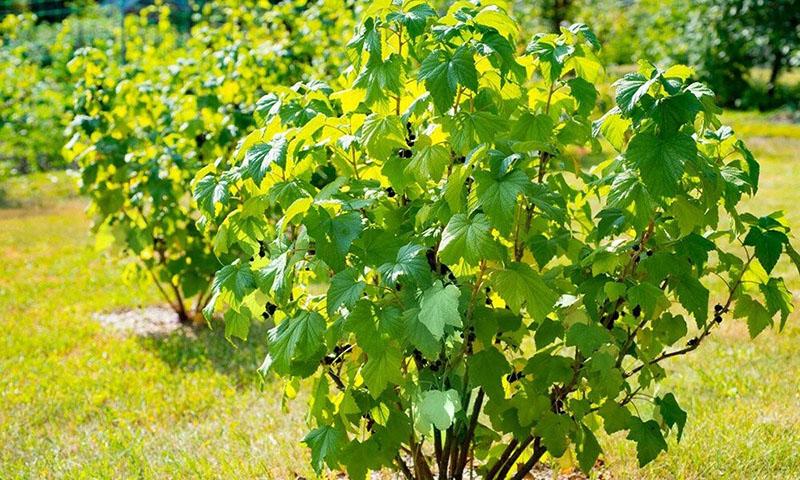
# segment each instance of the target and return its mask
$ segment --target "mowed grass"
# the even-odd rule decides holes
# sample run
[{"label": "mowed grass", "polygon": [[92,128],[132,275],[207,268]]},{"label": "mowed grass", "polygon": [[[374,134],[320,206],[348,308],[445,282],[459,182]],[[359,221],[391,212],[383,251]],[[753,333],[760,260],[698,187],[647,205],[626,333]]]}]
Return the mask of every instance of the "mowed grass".
[{"label": "mowed grass", "polygon": [[235,349],[224,339],[220,328],[200,333],[196,339],[179,334],[164,338],[138,339],[103,330],[92,318],[93,313],[159,302],[155,292],[123,284],[120,263],[94,251],[82,200],[71,200],[53,205],[0,212],[0,478],[284,478],[291,473],[308,474],[305,449],[299,443],[303,429],[302,408],[281,411],[279,391],[269,386],[262,392],[255,371],[264,354],[265,329],[256,329],[250,342]]},{"label": "mowed grass", "polygon": [[[196,339],[181,333],[159,338],[126,337],[103,329],[92,319],[94,313],[159,303],[155,290],[123,284],[121,260],[95,251],[83,210],[86,203],[50,177],[36,176],[29,179],[39,190],[19,181],[6,190],[7,203],[18,207],[0,209],[0,478],[292,478],[297,475],[310,476],[305,447],[299,443],[305,430],[302,399],[283,407],[278,383],[261,384],[254,372],[264,355],[265,326],[256,327],[249,342],[233,347],[223,337],[220,326],[198,333]],[[784,334],[766,333],[751,342],[743,325],[730,321],[695,353],[667,365],[672,375],[664,388],[674,390],[690,417],[681,443],[670,442],[670,451],[642,470],[635,465],[635,449],[619,435],[608,439],[605,461],[614,478],[675,479],[733,478],[738,479],[800,478],[800,324],[800,315],[794,314]],[[762,163],[762,191],[748,207],[759,214],[783,209],[800,231],[796,177],[800,131],[783,129],[780,135],[753,134],[773,130],[777,124],[758,114],[734,114],[728,118],[738,130],[746,130],[748,142]],[[787,276],[796,299],[800,293],[800,278],[787,262],[776,267]]]}]

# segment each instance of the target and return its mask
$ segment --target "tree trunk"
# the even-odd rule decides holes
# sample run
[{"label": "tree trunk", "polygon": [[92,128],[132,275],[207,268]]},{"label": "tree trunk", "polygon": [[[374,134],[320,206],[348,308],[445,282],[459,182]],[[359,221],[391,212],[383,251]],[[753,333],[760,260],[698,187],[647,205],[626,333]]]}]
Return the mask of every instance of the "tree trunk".
[{"label": "tree trunk", "polygon": [[769,100],[773,100],[775,96],[777,85],[777,81],[781,70],[783,65],[784,57],[782,50],[776,48],[774,55],[769,79],[767,92],[767,96]]},{"label": "tree trunk", "polygon": [[553,33],[559,33],[561,25],[567,20],[567,14],[570,6],[573,0],[553,0],[553,7],[551,19],[552,29]]}]

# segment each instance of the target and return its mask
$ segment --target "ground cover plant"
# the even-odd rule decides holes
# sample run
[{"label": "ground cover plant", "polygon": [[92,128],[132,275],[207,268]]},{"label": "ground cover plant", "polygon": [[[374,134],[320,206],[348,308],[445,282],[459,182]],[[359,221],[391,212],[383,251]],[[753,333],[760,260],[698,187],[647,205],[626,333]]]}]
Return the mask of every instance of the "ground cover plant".
[{"label": "ground cover plant", "polygon": [[188,38],[171,27],[168,7],[152,7],[127,18],[125,52],[82,49],[68,65],[78,81],[70,141],[64,148],[67,158],[80,164],[83,190],[93,201],[92,209],[99,242],[121,244],[127,254],[139,261],[130,264],[129,276],[153,282],[184,324],[199,321],[199,313],[209,299],[210,282],[220,262],[211,250],[211,232],[202,225],[197,226],[198,208],[191,195],[190,182],[199,169],[229,155],[235,146],[237,138],[253,130],[252,105],[268,90],[315,75],[324,75],[336,65],[336,57],[325,48],[335,48],[338,31],[350,22],[353,13],[332,1],[298,7],[291,2],[279,7],[261,5],[257,2],[223,2],[205,7],[203,21],[194,26]]},{"label": "ground cover plant", "polygon": [[[667,449],[665,434],[682,435],[688,417],[672,393],[655,390],[666,375],[662,362],[694,351],[727,318],[745,321],[751,338],[772,326],[782,328],[793,306],[783,279],[771,273],[783,253],[799,260],[788,241],[788,226],[779,213],[758,217],[736,209],[742,198],[758,192],[759,165],[750,152],[719,120],[713,92],[701,84],[686,82],[692,71],[680,65],[663,71],[647,63],[616,82],[616,107],[594,123],[590,121],[603,68],[596,58],[597,40],[585,25],[575,25],[556,34],[535,35],[521,56],[514,52],[516,25],[499,7],[457,3],[442,18],[424,2],[370,7],[350,44],[355,68],[344,91],[315,84],[260,103],[263,126],[244,139],[230,165],[201,172],[194,189],[209,223],[237,225],[244,235],[217,236],[224,249],[236,244],[247,253],[217,272],[210,309],[220,308],[237,331],[262,315],[275,319],[262,372],[287,377],[287,393],[296,392],[301,378],[313,378],[308,413],[314,428],[305,438],[316,470],[344,468],[354,479],[387,467],[411,478],[460,478],[475,466],[485,478],[523,478],[547,454],[557,458],[573,450],[582,469],[589,471],[602,451],[596,432],[625,432],[643,466]],[[574,164],[565,153],[571,146],[597,146],[601,136],[620,153],[591,165]],[[712,308],[707,284],[718,278],[725,286],[723,298]],[[284,213],[276,224],[263,212],[277,208]]]}]

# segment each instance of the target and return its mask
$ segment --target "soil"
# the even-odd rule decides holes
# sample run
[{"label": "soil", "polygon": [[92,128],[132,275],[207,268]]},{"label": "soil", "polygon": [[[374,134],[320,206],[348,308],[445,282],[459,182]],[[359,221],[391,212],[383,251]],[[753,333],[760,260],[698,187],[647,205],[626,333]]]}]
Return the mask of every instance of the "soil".
[{"label": "soil", "polygon": [[176,313],[170,308],[158,306],[152,306],[143,308],[129,309],[95,314],[94,319],[107,328],[126,334],[141,336],[159,336],[168,335],[180,330],[188,335],[192,335],[192,329],[181,324]]}]

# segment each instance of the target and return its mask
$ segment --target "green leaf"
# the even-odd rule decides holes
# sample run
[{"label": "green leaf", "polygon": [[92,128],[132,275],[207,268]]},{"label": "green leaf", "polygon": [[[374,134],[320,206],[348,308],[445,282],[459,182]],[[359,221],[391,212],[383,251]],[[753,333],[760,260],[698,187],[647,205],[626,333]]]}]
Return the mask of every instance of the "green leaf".
[{"label": "green leaf", "polygon": [[405,147],[405,129],[400,117],[395,115],[384,115],[373,113],[366,118],[361,128],[360,142],[367,147],[366,148],[370,156],[377,160],[385,162],[394,150]]},{"label": "green leaf", "polygon": [[782,252],[784,243],[788,243],[788,239],[784,233],[774,230],[768,230],[764,231],[754,225],[745,237],[744,244],[755,247],[755,255],[761,265],[763,266],[767,273],[771,272],[775,266]]},{"label": "green leaf", "polygon": [[408,175],[412,175],[419,182],[423,183],[429,180],[437,182],[442,178],[445,168],[450,162],[450,152],[448,148],[441,144],[431,145],[429,137],[425,136],[420,136],[414,148],[413,155],[403,171]]},{"label": "green leaf", "polygon": [[475,23],[496,29],[503,37],[514,37],[518,32],[519,28],[514,20],[510,18],[506,12],[496,5],[490,5],[483,8],[477,13],[473,19]]},{"label": "green leaf", "polygon": [[542,277],[526,264],[514,262],[509,264],[504,270],[498,270],[492,273],[491,280],[492,288],[498,293],[514,312],[519,312],[524,306],[530,316],[536,320],[542,320],[551,312],[558,297],[556,293],[550,289]]},{"label": "green leaf", "polygon": [[670,282],[673,286],[680,302],[695,319],[699,328],[705,325],[708,315],[709,291],[696,277],[688,274],[683,274],[674,282]]},{"label": "green leaf", "polygon": [[706,221],[705,211],[694,201],[689,200],[683,196],[679,196],[670,207],[670,209],[680,229],[681,235],[685,236],[693,232],[695,228],[703,226]]},{"label": "green leaf", "polygon": [[359,236],[362,230],[362,221],[359,212],[353,211],[341,214],[332,219],[324,209],[315,209],[308,212],[304,220],[310,236],[316,241],[316,255],[336,271],[344,270],[346,264],[345,260],[355,239]]},{"label": "green leaf", "polygon": [[672,196],[680,191],[680,181],[684,171],[686,163],[693,160],[697,154],[696,146],[694,140],[688,135],[681,133],[665,136],[658,136],[650,132],[641,132],[633,137],[625,154],[626,159],[638,169],[644,183],[653,194],[661,196]]},{"label": "green leaf", "polygon": [[668,427],[677,426],[678,433],[677,437],[679,442],[682,436],[687,419],[687,414],[679,405],[676,399],[672,393],[668,393],[662,397],[656,397],[656,405],[658,405],[661,416]]},{"label": "green leaf", "polygon": [[679,94],[657,100],[652,114],[654,119],[662,129],[671,132],[677,131],[682,125],[692,123],[702,107],[700,101],[692,94],[688,92],[684,92]]},{"label": "green leaf", "polygon": [[441,339],[444,333],[444,327],[448,325],[459,327],[461,326],[461,317],[458,310],[460,291],[456,286],[452,285],[443,286],[441,281],[437,280],[432,286],[423,293],[420,303],[419,320],[424,324],[437,340]]},{"label": "green leaf", "polygon": [[483,214],[479,213],[471,217],[465,214],[456,214],[450,219],[443,232],[438,254],[441,261],[449,265],[456,265],[461,258],[469,265],[477,265],[480,260],[497,258],[497,248],[490,232],[491,227],[488,218]]},{"label": "green leaf", "polygon": [[603,418],[604,428],[607,433],[610,434],[629,429],[632,423],[639,420],[633,416],[625,407],[621,406],[614,400],[607,400],[598,411],[599,415]]},{"label": "green leaf", "polygon": [[387,59],[383,60],[373,57],[367,63],[353,83],[353,87],[357,88],[361,88],[366,91],[365,100],[366,104],[370,105],[376,102],[384,100],[389,97],[390,93],[395,95],[399,94],[403,85],[403,78],[402,60],[400,56],[393,54]]},{"label": "green leaf", "polygon": [[765,299],[768,311],[771,316],[779,312],[781,313],[781,319],[780,328],[783,328],[788,317],[794,311],[793,298],[791,293],[787,288],[783,279],[775,278],[770,278],[766,284],[760,284],[759,288],[763,294]]},{"label": "green leaf", "polygon": [[504,121],[499,117],[491,112],[479,111],[472,112],[461,110],[455,115],[444,121],[444,130],[450,134],[450,143],[453,150],[458,154],[465,155],[472,151],[477,145],[477,143],[490,142],[496,137],[498,130],[503,127]]},{"label": "green leaf", "polygon": [[504,390],[502,384],[502,377],[511,371],[511,367],[503,354],[494,347],[488,347],[487,349],[476,353],[468,358],[469,378],[472,385],[482,387],[491,399],[502,400],[504,397]]},{"label": "green leaf", "polygon": [[516,123],[512,132],[512,138],[516,141],[531,143],[535,149],[544,149],[548,148],[551,141],[555,123],[549,115],[541,114],[532,114],[526,111],[519,119]]},{"label": "green leaf", "polygon": [[627,140],[626,136],[631,126],[631,121],[622,117],[620,110],[615,108],[604,115],[598,120],[593,123],[593,135],[597,136],[601,133],[615,149],[620,152],[624,149],[624,145]]},{"label": "green leaf", "polygon": [[364,382],[373,398],[379,397],[390,383],[398,384],[403,382],[403,375],[401,370],[401,366],[403,359],[402,352],[392,343],[385,343],[382,348],[371,350],[368,354],[368,358],[361,372],[364,379]]},{"label": "green leaf", "polygon": [[477,93],[478,85],[478,78],[473,53],[469,47],[461,46],[452,53],[442,49],[436,50],[423,60],[419,70],[418,80],[424,81],[437,109],[442,112],[449,110],[453,105],[457,89],[459,85],[463,86]]},{"label": "green leaf", "polygon": [[226,339],[230,340],[234,336],[246,341],[250,325],[250,320],[248,316],[233,309],[228,309],[224,315],[225,332],[224,332]]},{"label": "green leaf", "polygon": [[426,358],[431,359],[438,357],[441,349],[439,339],[432,334],[430,330],[419,318],[419,309],[412,309],[403,313],[403,331],[406,340],[423,354]]},{"label": "green leaf", "polygon": [[248,149],[245,155],[244,165],[248,176],[253,179],[256,185],[260,185],[273,163],[278,165],[283,168],[286,166],[288,146],[287,138],[282,134],[276,134],[270,142],[257,144]]},{"label": "green leaf", "polygon": [[225,265],[215,276],[212,284],[212,288],[214,292],[228,291],[232,292],[237,300],[240,301],[256,288],[255,277],[248,264],[244,263],[234,263],[236,264]]},{"label": "green leaf", "polygon": [[742,294],[737,300],[734,312],[735,318],[742,318],[746,319],[748,329],[751,339],[757,337],[763,330],[772,325],[772,320],[771,316],[765,307],[751,297]]},{"label": "green leaf", "polygon": [[195,186],[194,193],[194,198],[200,208],[212,216],[215,214],[215,205],[226,203],[229,197],[228,183],[221,179],[219,180],[212,175],[208,175],[199,180]]},{"label": "green leaf", "polygon": [[658,77],[647,79],[642,75],[638,73],[629,73],[612,85],[616,87],[616,103],[625,115],[629,115],[642,98],[647,94],[649,89],[658,79]]},{"label": "green leaf", "polygon": [[628,302],[632,308],[637,305],[641,308],[644,318],[653,318],[659,315],[663,311],[670,307],[670,302],[659,287],[650,283],[645,282],[628,289]]},{"label": "green leaf", "polygon": [[609,331],[599,324],[590,324],[576,323],[566,332],[566,346],[575,346],[585,356],[590,356],[600,347],[612,341]]},{"label": "green leaf", "polygon": [[419,430],[426,433],[430,431],[430,427],[433,426],[441,431],[445,430],[451,426],[454,422],[456,414],[462,410],[461,402],[457,390],[451,389],[446,391],[434,390],[427,391],[422,393],[418,406],[418,414]]},{"label": "green leaf", "polygon": [[367,285],[362,281],[357,281],[359,275],[355,269],[350,268],[343,270],[332,277],[330,285],[327,292],[327,310],[330,317],[342,306],[351,307],[359,300]]},{"label": "green leaf", "polygon": [[594,466],[597,459],[602,451],[602,450],[595,436],[591,430],[585,426],[582,426],[582,442],[577,446],[577,450],[576,454],[580,468],[584,473],[588,474]]},{"label": "green leaf", "polygon": [[393,12],[387,15],[387,20],[400,23],[405,27],[412,38],[421,35],[424,31],[428,19],[437,16],[436,11],[427,4],[421,4],[413,7],[406,11],[401,11]]},{"label": "green leaf", "polygon": [[580,77],[575,77],[567,81],[570,89],[570,95],[578,101],[578,108],[576,112],[580,115],[588,115],[594,110],[598,95],[597,90],[593,84]]},{"label": "green leaf", "polygon": [[637,452],[637,458],[639,462],[639,466],[642,467],[656,458],[660,452],[667,450],[667,445],[657,422],[653,420],[642,422],[641,420],[633,423],[628,434],[627,438],[632,441],[636,442]]},{"label": "green leaf", "polygon": [[410,244],[402,247],[398,250],[395,262],[382,264],[378,270],[387,285],[392,286],[403,279],[407,279],[414,283],[420,284],[424,283],[430,279],[430,270],[425,253],[426,249],[418,245]]},{"label": "green leaf", "polygon": [[326,462],[330,468],[335,468],[338,462],[336,460],[339,453],[343,441],[346,441],[346,436],[336,428],[331,426],[322,426],[311,431],[303,438],[302,442],[308,445],[311,450],[312,461],[312,465],[316,473],[320,474]]},{"label": "green leaf", "polygon": [[559,415],[548,411],[543,414],[539,420],[535,428],[536,434],[542,438],[542,444],[546,447],[548,452],[555,458],[562,456],[566,451],[569,441],[567,435],[571,429],[572,423],[570,419],[565,415]]},{"label": "green leaf", "polygon": [[530,181],[526,174],[518,170],[513,170],[503,175],[497,176],[485,171],[480,171],[474,174],[476,185],[476,192],[480,206],[498,230],[502,233],[507,235],[511,230],[518,201],[518,196],[524,192]]},{"label": "green leaf", "polygon": [[307,311],[300,311],[295,317],[286,319],[268,332],[268,361],[264,361],[267,367],[262,370],[263,374],[272,367],[277,373],[289,374],[291,362],[311,360],[315,357],[321,357],[324,352],[323,336],[325,331],[325,320],[319,313]]}]

